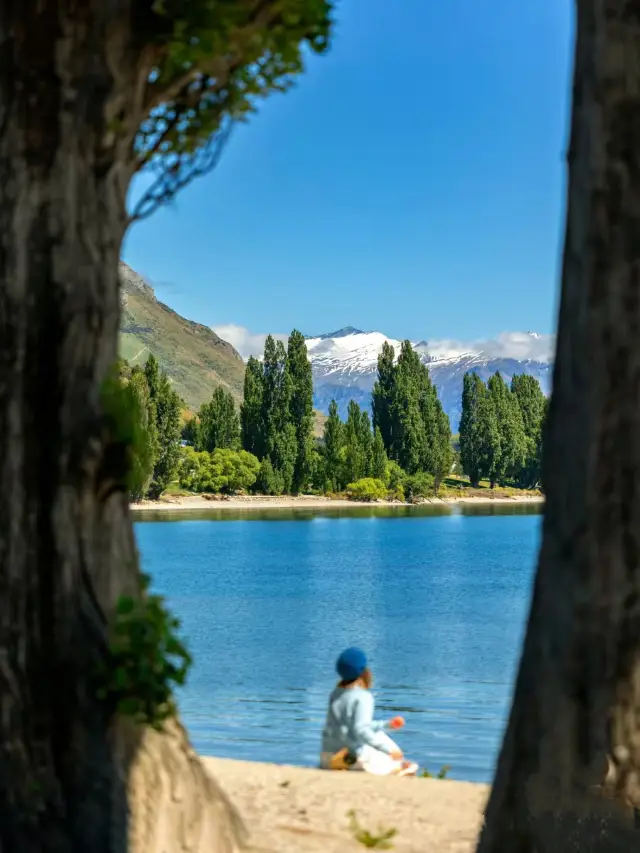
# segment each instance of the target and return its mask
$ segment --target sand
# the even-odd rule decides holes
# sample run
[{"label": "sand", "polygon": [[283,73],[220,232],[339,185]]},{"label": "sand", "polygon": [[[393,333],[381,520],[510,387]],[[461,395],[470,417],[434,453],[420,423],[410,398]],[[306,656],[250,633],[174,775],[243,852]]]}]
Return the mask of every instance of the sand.
[{"label": "sand", "polygon": [[205,757],[204,763],[237,808],[251,835],[251,841],[255,848],[284,853],[338,853],[364,850],[365,846],[355,838],[349,826],[348,811],[354,809],[360,826],[374,834],[394,827],[398,832],[392,840],[393,850],[401,853],[473,853],[481,825],[490,786],[462,782],[416,778],[401,779],[375,777],[360,773],[327,771]]},{"label": "sand", "polygon": [[[288,496],[278,497],[256,496],[214,496],[207,498],[201,496],[173,497],[168,496],[156,501],[148,500],[131,504],[131,509],[137,512],[144,511],[181,511],[226,510],[307,509],[323,509],[376,506],[388,507],[411,506],[395,502],[362,503],[354,501],[302,495],[295,497]],[[545,501],[540,497],[515,496],[513,497],[481,497],[431,498],[418,505],[432,504],[445,506],[459,503],[480,504],[536,504]]]}]

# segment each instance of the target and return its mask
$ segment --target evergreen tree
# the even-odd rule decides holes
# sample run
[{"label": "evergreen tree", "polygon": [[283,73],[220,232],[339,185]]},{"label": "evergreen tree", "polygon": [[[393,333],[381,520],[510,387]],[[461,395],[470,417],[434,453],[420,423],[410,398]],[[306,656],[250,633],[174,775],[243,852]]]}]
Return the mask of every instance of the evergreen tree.
[{"label": "evergreen tree", "polygon": [[328,417],[324,425],[323,441],[325,470],[325,491],[334,492],[340,490],[343,482],[342,476],[343,450],[345,441],[344,426],[339,417],[336,401],[332,400],[329,406]]},{"label": "evergreen tree", "polygon": [[371,420],[368,412],[364,410],[360,410],[360,416],[358,432],[361,456],[363,460],[364,476],[368,477],[372,476],[371,474],[373,443],[373,436]]},{"label": "evergreen tree", "polygon": [[412,474],[422,469],[428,450],[427,430],[421,409],[421,400],[425,379],[430,382],[418,355],[409,341],[405,340],[402,344],[395,371],[391,411],[393,438],[389,454],[407,473]]},{"label": "evergreen tree", "polygon": [[313,446],[313,385],[311,364],[309,360],[304,335],[295,329],[289,337],[287,352],[287,367],[291,380],[292,388],[289,406],[290,416],[296,434],[296,454],[292,484],[292,490],[295,495],[308,485],[311,472],[311,465]]},{"label": "evergreen tree", "polygon": [[196,451],[206,451],[211,453],[217,449],[239,450],[241,445],[240,440],[240,422],[235,402],[231,392],[219,385],[214,391],[210,402],[203,405],[198,414],[198,424],[195,431],[195,440],[194,444]]},{"label": "evergreen tree", "polygon": [[451,441],[451,431],[449,418],[442,406],[434,390],[433,394],[434,402],[434,433],[430,445],[431,451],[430,466],[427,470],[434,475],[434,489],[437,494],[444,479],[450,474],[453,460],[453,449]]},{"label": "evergreen tree", "polygon": [[255,491],[267,495],[282,495],[284,492],[284,482],[282,474],[274,469],[269,457],[265,457],[261,463],[257,479],[254,485]]},{"label": "evergreen tree", "polygon": [[524,463],[515,477],[519,486],[523,488],[534,488],[539,484],[541,476],[541,461],[543,426],[547,407],[547,401],[542,391],[540,384],[536,378],[528,375],[513,375],[511,385],[511,389],[517,401],[522,417],[525,436],[525,446]]},{"label": "evergreen tree", "polygon": [[127,481],[131,499],[139,502],[146,496],[151,480],[156,459],[158,455],[158,440],[155,415],[155,408],[150,398],[149,389],[144,372],[137,366],[132,368],[125,362],[121,362],[115,370],[113,378],[105,383],[102,393],[103,409],[114,418],[116,424],[126,423],[127,439],[129,443],[129,474]]},{"label": "evergreen tree", "polygon": [[297,453],[296,427],[290,422],[290,407],[293,391],[292,379],[288,369],[286,352],[282,341],[276,342],[270,334],[265,343],[263,366],[264,375],[262,408],[264,428],[265,450],[270,459],[275,472],[280,473],[284,485],[283,490],[286,494],[291,491]]},{"label": "evergreen tree", "polygon": [[514,476],[514,472],[520,472],[525,460],[526,450],[526,439],[522,415],[516,398],[504,381],[499,371],[490,377],[487,384],[490,399],[495,413],[499,435],[499,441],[493,449],[491,469],[489,474],[492,484],[496,482],[503,483],[507,477]]},{"label": "evergreen tree", "polygon": [[499,435],[495,413],[485,383],[474,373],[468,373],[464,376],[462,399],[462,412],[460,424],[460,451],[463,470],[469,478],[472,486],[477,487],[481,479],[489,476],[499,441]]},{"label": "evergreen tree", "polygon": [[449,443],[450,430],[428,370],[409,341],[404,340],[395,365],[393,348],[386,343],[378,359],[378,379],[374,387],[373,398],[374,430],[379,428],[388,458],[398,463],[404,471],[411,475],[420,472],[432,473],[438,482],[449,473],[451,460]]},{"label": "evergreen tree", "polygon": [[388,460],[383,441],[380,429],[376,428],[373,438],[372,447],[370,476],[375,479],[386,481],[387,473]]},{"label": "evergreen tree", "polygon": [[345,445],[344,479],[348,484],[368,476],[371,460],[371,453],[372,437],[369,417],[367,413],[361,411],[359,404],[352,399],[348,406],[348,415],[344,430]]},{"label": "evergreen tree", "polygon": [[243,401],[240,408],[240,420],[242,445],[244,449],[261,459],[266,455],[263,397],[264,385],[264,372],[262,363],[256,358],[251,356],[247,363],[244,380],[244,392]]},{"label": "evergreen tree", "polygon": [[197,417],[193,416],[188,418],[183,427],[182,432],[182,439],[190,445],[195,446],[198,439],[198,428],[199,426]]},{"label": "evergreen tree", "polygon": [[150,401],[154,406],[158,445],[158,453],[155,461],[152,479],[149,488],[149,495],[153,498],[159,497],[177,475],[180,458],[180,445],[182,400],[172,387],[167,375],[159,369],[158,361],[151,354],[146,362],[144,371],[149,391]]},{"label": "evergreen tree", "polygon": [[393,415],[396,367],[395,362],[395,352],[393,346],[385,341],[377,360],[377,380],[374,385],[372,396],[373,429],[379,429],[385,446],[386,451],[389,455],[394,444],[393,425]]}]

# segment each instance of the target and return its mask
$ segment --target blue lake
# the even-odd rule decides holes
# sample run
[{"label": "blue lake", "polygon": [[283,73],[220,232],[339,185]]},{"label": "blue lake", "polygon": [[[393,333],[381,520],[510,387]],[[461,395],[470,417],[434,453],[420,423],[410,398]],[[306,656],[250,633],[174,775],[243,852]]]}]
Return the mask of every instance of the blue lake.
[{"label": "blue lake", "polygon": [[200,515],[162,512],[137,518],[136,532],[144,570],[152,574],[155,589],[165,595],[180,619],[195,660],[188,685],[180,695],[181,711],[195,746],[202,754],[301,765],[317,765],[319,741],[328,695],[335,682],[334,660],[343,647],[354,644],[365,648],[373,671],[378,718],[403,713],[408,723],[397,739],[406,754],[432,770],[448,763],[451,778],[490,782],[506,718],[528,610],[541,521],[539,507],[495,505],[443,511],[433,507],[397,510],[368,508],[340,511],[207,512]]}]

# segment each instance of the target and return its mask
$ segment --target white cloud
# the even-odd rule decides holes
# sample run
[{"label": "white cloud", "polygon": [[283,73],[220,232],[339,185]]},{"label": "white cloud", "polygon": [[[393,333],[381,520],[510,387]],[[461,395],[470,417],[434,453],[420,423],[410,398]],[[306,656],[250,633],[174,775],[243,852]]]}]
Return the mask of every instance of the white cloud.
[{"label": "white cloud", "polygon": [[528,360],[547,362],[553,359],[555,348],[555,335],[543,335],[527,332],[503,332],[494,339],[463,341],[452,339],[432,340],[427,343],[426,349],[431,355],[441,358],[453,357],[467,353],[482,353],[489,357],[496,358],[511,358],[523,361]]},{"label": "white cloud", "polygon": [[[461,340],[457,339],[434,339],[417,345],[418,350],[425,351],[437,358],[452,358],[460,355],[473,353],[477,354],[482,353],[489,357],[548,362],[553,359],[555,347],[555,335],[542,335],[529,332],[503,332],[494,339]],[[241,326],[233,324],[222,324],[211,327],[215,333],[233,345],[245,360],[250,356],[259,356],[263,354],[264,343],[268,333],[254,333]],[[286,342],[289,335],[275,332],[272,337]]]},{"label": "white cloud", "polygon": [[[263,354],[265,341],[269,333],[253,333],[244,327],[233,324],[223,324],[210,327],[221,338],[231,344],[240,354],[245,360],[252,356],[259,356]],[[273,336],[276,340],[281,340],[286,343],[289,335],[285,334],[274,333]]]}]

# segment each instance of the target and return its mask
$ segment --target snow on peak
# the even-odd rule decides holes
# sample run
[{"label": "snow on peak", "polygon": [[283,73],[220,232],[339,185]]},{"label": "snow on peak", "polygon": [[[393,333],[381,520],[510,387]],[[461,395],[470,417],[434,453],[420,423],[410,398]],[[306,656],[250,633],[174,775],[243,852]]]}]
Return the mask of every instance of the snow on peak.
[{"label": "snow on peak", "polygon": [[352,326],[346,326],[336,331],[316,336],[309,336],[307,340],[324,339],[331,339],[344,337],[356,334],[366,334]]},{"label": "snow on peak", "polygon": [[324,377],[336,372],[351,374],[358,373],[370,373],[376,366],[378,356],[385,342],[391,343],[398,352],[401,342],[390,339],[378,332],[364,332],[348,327],[336,333],[323,335],[307,339],[306,344],[310,359],[315,369],[320,371]]}]

